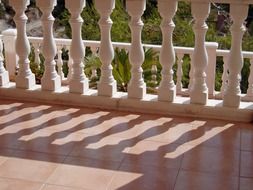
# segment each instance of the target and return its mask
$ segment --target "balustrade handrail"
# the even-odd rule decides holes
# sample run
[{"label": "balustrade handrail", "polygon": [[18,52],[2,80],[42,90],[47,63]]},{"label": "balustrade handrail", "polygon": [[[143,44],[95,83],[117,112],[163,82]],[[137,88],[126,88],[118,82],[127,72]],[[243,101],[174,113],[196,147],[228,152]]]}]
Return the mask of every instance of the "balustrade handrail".
[{"label": "balustrade handrail", "polygon": [[[176,53],[187,54],[189,55],[193,53],[194,49],[194,47],[188,47],[178,46],[174,46],[174,49]],[[116,48],[124,49],[129,50],[131,43],[123,42],[112,42],[113,47]],[[90,40],[83,40],[84,46],[87,47],[94,47],[99,48],[100,44],[100,41]],[[71,39],[57,38],[55,38],[56,45],[69,46],[71,45]],[[160,51],[162,47],[161,45],[149,44],[143,44],[143,47],[146,48],[151,48],[154,50],[158,52]],[[217,56],[225,56],[229,54],[230,50],[218,49],[216,51]],[[28,37],[30,43],[41,43],[43,38],[41,37]],[[253,52],[247,51],[242,51],[243,57],[245,58],[252,59],[253,57]],[[0,35],[0,39],[2,36],[3,35]]]},{"label": "balustrade handrail", "polygon": [[[175,46],[174,48],[176,52],[180,53],[189,54],[193,53],[194,48],[193,47],[189,47]],[[123,42],[112,42],[113,47],[115,48],[119,48],[129,50],[131,43]],[[55,41],[57,45],[70,46],[71,44],[71,39],[57,38],[55,38]],[[93,46],[99,47],[101,42],[100,41],[90,40],[83,40],[84,46],[87,47],[95,47]],[[143,47],[146,48],[151,48],[155,50],[156,51],[160,51],[162,46],[161,45],[147,44],[143,44]],[[41,43],[43,38],[41,37],[28,37],[30,43]]]},{"label": "balustrade handrail", "polygon": [[[229,54],[230,50],[227,50],[217,49],[217,56],[221,56],[221,57]],[[252,59],[253,57],[253,52],[247,51],[242,51],[243,57],[244,58]]]}]

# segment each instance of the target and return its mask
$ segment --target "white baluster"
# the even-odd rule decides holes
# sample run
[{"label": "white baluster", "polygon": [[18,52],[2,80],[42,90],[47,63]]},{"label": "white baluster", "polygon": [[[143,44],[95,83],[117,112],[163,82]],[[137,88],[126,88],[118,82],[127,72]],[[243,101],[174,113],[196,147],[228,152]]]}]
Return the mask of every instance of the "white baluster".
[{"label": "white baluster", "polygon": [[8,84],[9,82],[9,75],[4,66],[3,60],[4,62],[3,50],[3,46],[2,39],[0,39],[0,86],[4,86]]},{"label": "white baluster", "polygon": [[160,61],[163,68],[162,69],[162,80],[159,87],[158,94],[158,99],[161,101],[167,101],[171,102],[174,101],[176,95],[175,84],[173,80],[173,70],[172,68],[175,62],[175,53],[172,40],[172,37],[175,26],[174,22],[172,20],[177,10],[177,1],[175,0],[170,1],[164,0],[159,0],[158,3],[158,7],[160,14],[162,18],[161,28],[163,36],[163,40],[162,47],[160,54]]},{"label": "white baluster", "polygon": [[92,52],[93,55],[97,55],[97,50],[99,49],[95,46],[91,46],[90,48]]},{"label": "white baluster", "polygon": [[40,63],[41,65],[40,56],[40,44],[39,43],[35,43],[33,44],[34,48],[35,58],[35,63],[37,64],[37,68],[40,69]]},{"label": "white baluster", "polygon": [[193,60],[193,54],[188,55],[190,56],[190,66],[189,79],[189,83],[188,87],[189,93],[191,91],[193,84],[194,71]]},{"label": "white baluster", "polygon": [[71,77],[69,84],[71,94],[72,93],[78,93],[83,94],[87,92],[89,87],[89,82],[87,78],[84,73],[84,65],[83,61],[85,56],[85,48],[82,40],[81,31],[83,20],[80,14],[85,6],[85,0],[66,0],[65,2],[66,8],[70,11],[71,15],[70,21],[72,32],[72,39],[70,51],[70,56],[71,56],[73,60],[72,71],[72,79]]},{"label": "white baluster", "polygon": [[177,56],[177,81],[176,85],[177,93],[181,93],[182,91],[182,85],[183,87],[182,83],[183,71],[182,69],[183,61],[184,54],[180,53],[178,53]]},{"label": "white baluster", "polygon": [[249,83],[247,92],[247,96],[252,97],[253,97],[253,58],[251,58],[250,61],[251,66],[250,67],[250,73],[248,81]]},{"label": "white baluster", "polygon": [[73,59],[71,58],[70,51],[70,46],[67,46],[66,49],[67,49],[69,53],[68,54],[68,73],[67,78],[68,82],[71,80],[73,72]]},{"label": "white baluster", "polygon": [[205,42],[206,47],[208,56],[208,63],[205,71],[206,73],[206,82],[208,89],[208,97],[210,98],[214,98],[216,93],[215,90],[215,85],[216,67],[217,53],[218,43],[214,42]]},{"label": "white baluster", "polygon": [[223,96],[227,87],[228,73],[228,56],[223,56],[223,69],[222,80],[221,93]]},{"label": "white baluster", "polygon": [[[8,84],[9,82],[9,74],[6,70],[4,66],[3,60],[4,62],[3,49],[3,43],[1,38],[0,40],[0,86],[4,86]],[[1,2],[1,0],[0,0],[0,4]]]},{"label": "white baluster", "polygon": [[43,32],[43,44],[42,51],[45,58],[45,69],[44,74],[41,80],[42,86],[42,90],[57,91],[61,86],[61,79],[59,75],[57,74],[55,66],[56,66],[56,63],[54,59],[57,52],[56,47],[56,45],[53,34],[53,24],[55,19],[52,15],[52,12],[56,4],[56,0],[46,0],[48,1],[42,0],[37,0],[37,4],[40,9],[43,13],[41,20],[42,20]]},{"label": "white baluster", "polygon": [[143,26],[144,25],[141,19],[141,17],[146,7],[146,0],[127,0],[126,3],[126,7],[128,12],[131,17],[131,20],[129,24],[131,31],[131,46],[129,54],[129,59],[132,67],[131,70],[131,78],[130,82],[128,86],[128,97],[131,98],[143,99],[146,94],[146,83],[145,83],[142,75],[143,73],[142,65],[144,61],[144,52],[143,47],[141,41],[141,34]]},{"label": "white baluster", "polygon": [[151,68],[151,74],[152,74],[151,78],[152,78],[151,82],[153,85],[157,85],[158,81],[157,83],[157,65],[155,64],[153,64]]},{"label": "white baluster", "polygon": [[98,95],[111,97],[112,96],[116,93],[117,89],[117,85],[115,80],[113,77],[112,72],[112,68],[113,70],[111,63],[113,59],[114,55],[114,50],[111,41],[111,27],[113,22],[110,18],[110,15],[115,6],[115,0],[95,0],[96,9],[97,9],[100,15],[99,26],[100,26],[101,36],[101,42],[99,50],[99,56],[102,63],[101,70],[101,75],[100,80],[98,84]]},{"label": "white baluster", "polygon": [[9,29],[2,32],[3,37],[2,37],[4,45],[4,54],[6,70],[8,71],[10,81],[15,81],[17,68],[19,67],[18,64],[18,57],[16,51],[16,44],[17,30],[15,29]]},{"label": "white baluster", "polygon": [[244,33],[246,30],[245,25],[244,27],[244,22],[248,14],[248,5],[240,3],[232,4],[230,6],[230,14],[233,21],[233,24],[231,28],[232,40],[231,49],[229,54],[228,63],[229,76],[228,77],[228,86],[225,91],[223,105],[229,107],[239,107],[241,98],[240,82],[241,78],[241,73],[240,73],[243,66],[242,44],[242,40]]},{"label": "white baluster", "polygon": [[92,70],[91,79],[93,80],[98,78],[97,72],[97,68],[94,66],[93,68],[92,66]]},{"label": "white baluster", "polygon": [[63,68],[62,70],[63,65],[62,54],[62,46],[57,46],[57,67],[58,71],[57,69],[58,73],[59,77],[60,75],[61,80],[64,80],[65,76],[64,78]]},{"label": "white baluster", "polygon": [[210,12],[210,3],[204,2],[192,2],[192,14],[195,20],[195,23],[193,29],[194,29],[195,37],[195,48],[193,54],[193,67],[194,71],[193,80],[193,85],[190,91],[191,104],[192,103],[197,104],[201,104],[205,105],[207,103],[208,95],[208,90],[206,82],[206,75],[205,71],[208,63],[208,57],[206,48],[205,43],[205,38],[208,27],[205,21],[208,16]]},{"label": "white baluster", "polygon": [[35,86],[35,77],[33,73],[31,71],[29,66],[30,60],[29,62],[28,56],[30,52],[30,45],[27,36],[26,31],[26,27],[27,17],[24,12],[29,4],[30,4],[30,0],[18,0],[20,1],[14,0],[10,0],[10,4],[14,9],[16,13],[14,19],[17,29],[16,50],[16,52],[19,58],[19,70],[18,74],[16,78],[16,86],[19,88],[30,89]]},{"label": "white baluster", "polygon": [[[93,80],[98,79],[97,71],[97,67],[96,66],[92,66],[92,70],[91,71],[92,73],[90,79]],[[91,48],[92,54],[93,56],[97,56],[98,52],[97,54],[98,50],[98,47],[94,46],[89,47]]]}]

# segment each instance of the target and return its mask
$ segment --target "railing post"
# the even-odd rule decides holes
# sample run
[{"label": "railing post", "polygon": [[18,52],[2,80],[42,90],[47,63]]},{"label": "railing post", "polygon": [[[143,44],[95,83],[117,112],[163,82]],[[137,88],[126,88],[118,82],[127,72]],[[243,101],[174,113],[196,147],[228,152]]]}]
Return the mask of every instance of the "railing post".
[{"label": "railing post", "polygon": [[9,82],[9,75],[8,70],[7,72],[4,66],[4,61],[3,50],[3,46],[2,39],[0,39],[0,86],[4,86],[8,84]]},{"label": "railing post", "polygon": [[253,58],[250,59],[250,65],[251,63],[250,68],[250,73],[248,81],[249,83],[247,92],[247,96],[249,97],[253,97]]},{"label": "railing post", "polygon": [[180,94],[182,91],[183,86],[182,83],[183,69],[182,70],[183,60],[184,54],[182,53],[178,53],[177,56],[177,78],[176,89],[178,94]]},{"label": "railing post", "polygon": [[57,66],[57,72],[61,79],[62,80],[64,80],[64,75],[63,70],[62,66],[63,68],[62,50],[62,46],[60,45],[58,46],[57,47],[57,64],[56,62]]},{"label": "railing post", "polygon": [[11,81],[15,81],[16,76],[16,72],[18,65],[18,58],[16,52],[15,43],[16,45],[17,30],[15,29],[9,29],[2,32],[3,38],[4,47],[5,51],[4,53],[6,68],[9,74],[9,77]]},{"label": "railing post", "polygon": [[208,95],[208,89],[206,83],[206,75],[205,71],[208,63],[208,58],[206,49],[205,44],[205,38],[208,27],[205,21],[208,16],[210,12],[210,3],[206,2],[192,2],[192,14],[195,20],[195,23],[193,29],[194,29],[195,37],[195,48],[193,54],[193,68],[194,72],[193,79],[193,85],[191,90],[190,88],[190,95],[191,103],[196,104],[201,104],[205,105],[207,103]]},{"label": "railing post", "polygon": [[222,96],[223,96],[226,90],[228,83],[227,85],[228,75],[228,57],[229,56],[225,55],[223,57],[223,68],[222,81],[221,92]]},{"label": "railing post", "polygon": [[28,57],[30,52],[30,45],[27,36],[26,32],[26,28],[27,16],[25,15],[25,11],[30,2],[29,0],[18,0],[20,1],[14,0],[10,0],[10,4],[14,9],[16,13],[14,19],[17,29],[16,48],[16,52],[19,58],[19,69],[18,74],[16,78],[16,84],[17,88],[31,89],[31,88],[35,86],[35,77],[30,68],[29,65],[30,62]]},{"label": "railing post", "polygon": [[188,92],[190,93],[191,90],[193,86],[194,71],[193,58],[193,54],[191,54],[193,53],[189,54],[190,60],[190,64],[189,79]]},{"label": "railing post", "polygon": [[40,43],[35,43],[33,44],[34,48],[35,58],[35,63],[37,64],[37,68],[40,69],[41,60],[40,59]]},{"label": "railing post", "polygon": [[[8,70],[7,72],[4,66],[4,64],[3,60],[4,62],[3,47],[3,42],[1,38],[0,41],[0,86],[4,86],[10,82]],[[0,4],[1,2],[1,0],[0,0]]]},{"label": "railing post", "polygon": [[131,46],[129,54],[129,58],[131,66],[132,66],[131,71],[131,79],[128,86],[128,97],[130,98],[143,99],[146,94],[146,83],[145,83],[142,75],[143,73],[142,65],[144,61],[144,52],[141,40],[141,34],[143,26],[144,25],[141,19],[141,17],[146,7],[146,0],[127,0],[126,5],[127,11],[131,17],[131,20],[129,24],[131,31]]},{"label": "railing post", "polygon": [[101,70],[101,75],[100,80],[98,84],[98,95],[103,96],[107,96],[111,97],[114,96],[117,91],[117,84],[112,74],[112,68],[113,70],[111,63],[114,57],[114,50],[111,41],[111,28],[113,23],[110,17],[110,15],[115,6],[115,0],[95,0],[96,9],[97,9],[100,15],[99,26],[100,26],[101,38],[101,42],[99,50],[99,57],[102,63]]},{"label": "railing post", "polygon": [[209,94],[207,95],[211,98],[214,98],[215,96],[215,85],[216,67],[216,52],[218,47],[218,43],[214,42],[205,42],[208,56],[208,64],[206,68],[206,81],[208,89]]},{"label": "railing post", "polygon": [[153,64],[151,68],[151,75],[152,73],[151,80],[152,78],[151,82],[153,85],[157,85],[158,81],[157,83],[157,65],[155,64]]},{"label": "railing post", "polygon": [[56,63],[54,59],[56,55],[56,45],[53,34],[53,24],[55,19],[52,15],[52,12],[56,4],[56,0],[50,0],[44,1],[46,0],[37,0],[37,4],[43,14],[41,20],[42,20],[43,32],[43,43],[42,52],[45,58],[45,70],[43,76],[41,80],[42,86],[42,90],[55,91],[57,91],[61,86],[61,79],[59,75],[57,74],[56,69]]},{"label": "railing post", "polygon": [[72,40],[70,50],[70,56],[71,56],[73,60],[72,69],[72,76],[69,83],[70,92],[83,94],[87,92],[89,88],[89,83],[87,78],[84,73],[84,69],[83,71],[84,65],[83,61],[85,54],[85,49],[84,45],[82,41],[82,37],[81,32],[83,21],[82,17],[80,15],[82,11],[85,6],[85,0],[66,0],[65,2],[66,8],[70,11],[71,15],[70,21],[72,32]]},{"label": "railing post", "polygon": [[73,74],[73,60],[70,54],[70,47],[68,46],[65,48],[67,49],[69,53],[68,54],[68,64],[67,62],[68,66],[68,71],[67,80],[69,83],[71,79]]},{"label": "railing post", "polygon": [[231,28],[232,42],[228,60],[228,68],[229,72],[228,79],[228,85],[225,91],[223,105],[229,107],[239,107],[241,98],[241,94],[240,85],[241,75],[240,73],[243,65],[242,44],[242,40],[244,33],[246,30],[245,25],[244,27],[244,22],[248,14],[248,5],[240,3],[235,3],[230,5],[230,13],[233,23],[232,27]]},{"label": "railing post", "polygon": [[162,49],[161,47],[160,57],[160,61],[163,68],[162,71],[162,80],[159,87],[158,94],[158,99],[161,101],[166,101],[173,102],[175,98],[176,94],[176,88],[175,84],[173,80],[173,70],[172,68],[175,62],[175,53],[172,40],[172,37],[175,26],[174,22],[172,20],[177,10],[177,0],[168,1],[166,0],[159,0],[158,3],[158,7],[160,14],[162,18],[161,28],[163,36]]}]

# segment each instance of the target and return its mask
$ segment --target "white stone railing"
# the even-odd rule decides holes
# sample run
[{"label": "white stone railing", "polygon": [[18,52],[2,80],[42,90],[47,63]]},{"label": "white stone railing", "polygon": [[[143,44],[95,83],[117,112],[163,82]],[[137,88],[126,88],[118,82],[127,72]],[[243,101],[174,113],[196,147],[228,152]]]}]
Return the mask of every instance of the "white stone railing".
[{"label": "white stone railing", "polygon": [[[208,67],[206,71],[207,75],[207,84],[209,91],[209,98],[221,99],[227,84],[228,83],[224,82],[222,86],[221,91],[215,91],[214,87],[215,81],[215,76],[216,60],[212,54],[213,54],[217,57],[222,57],[224,63],[224,70],[226,70],[227,66],[227,58],[229,55],[229,50],[223,50],[217,49],[218,45],[217,43],[213,43],[207,42],[206,44],[208,57],[212,57],[208,63],[209,69]],[[187,47],[174,47],[175,53],[177,58],[176,65],[177,63],[176,84],[176,93],[179,95],[189,96],[189,92],[188,88],[183,88],[182,83],[183,72],[182,70],[183,58],[187,55],[191,58],[195,48]],[[58,70],[58,75],[61,77],[63,84],[67,84],[71,76],[65,77],[62,71],[63,61],[67,61],[68,63],[67,65],[69,70],[71,71],[72,63],[73,61],[69,55],[67,56],[71,59],[65,60],[62,59],[62,48],[69,52],[71,44],[71,39],[60,39],[56,38],[55,40],[57,48],[57,54],[56,61]],[[38,37],[28,37],[29,41],[34,49],[35,58],[35,62],[40,67],[41,62],[40,57],[42,45],[42,38]],[[90,48],[90,49],[94,55],[98,55],[99,52],[100,42],[98,41],[83,40],[83,44],[85,48]],[[128,43],[116,42],[112,42],[113,49],[124,49],[129,52],[131,45],[132,44]],[[162,46],[161,45],[143,44],[143,47],[148,49],[151,48],[159,54],[161,50]],[[249,88],[247,94],[242,94],[242,100],[253,101],[253,97]],[[253,52],[249,52],[243,51],[243,59],[249,59],[252,64],[253,58]],[[223,81],[228,81],[227,80],[227,75],[225,71],[223,77]],[[12,63],[8,60],[6,64],[10,63],[11,68]],[[249,86],[253,83],[249,81]],[[68,72],[69,75],[72,72]]]},{"label": "white stone railing", "polygon": [[[26,23],[27,19],[25,12],[30,0],[10,0],[10,4],[16,12],[14,19],[17,27],[17,35],[12,36],[12,49],[8,52],[9,38],[3,33],[3,39],[5,46],[5,52],[7,72],[3,66],[2,60],[0,60],[1,93],[4,97],[10,88],[19,91],[19,93],[30,97],[33,92],[33,99],[69,101],[80,106],[81,99],[95,106],[107,106],[119,109],[131,109],[142,111],[163,112],[162,110],[175,114],[194,115],[219,118],[227,118],[231,117],[231,113],[238,117],[237,111],[244,110],[249,110],[248,114],[242,115],[239,119],[231,118],[236,120],[252,120],[252,102],[245,104],[242,100],[252,101],[253,92],[253,77],[251,72],[249,79],[249,87],[247,95],[242,95],[240,90],[241,70],[243,66],[243,57],[251,60],[251,71],[252,69],[252,53],[242,52],[242,38],[245,31],[244,21],[247,16],[249,4],[253,4],[253,0],[217,0],[212,2],[230,3],[230,14],[233,24],[231,28],[232,40],[230,51],[217,50],[217,44],[205,43],[205,37],[208,27],[205,21],[209,15],[210,9],[210,0],[191,0],[191,8],[193,17],[195,21],[193,27],[195,38],[195,48],[173,47],[172,36],[174,28],[173,18],[177,10],[177,0],[158,0],[158,9],[162,18],[161,29],[163,37],[162,46],[143,45],[141,41],[141,35],[143,24],[141,17],[145,9],[146,0],[126,0],[126,9],[131,18],[129,24],[131,31],[131,43],[127,44],[121,43],[112,43],[110,31],[113,24],[110,17],[115,5],[115,0],[95,0],[95,6],[100,16],[99,24],[101,33],[101,42],[82,41],[81,34],[82,19],[80,14],[85,5],[85,0],[65,0],[66,7],[71,14],[70,23],[72,30],[72,40],[54,39],[53,28],[54,19],[52,15],[52,10],[56,4],[56,0],[36,0],[37,6],[42,12],[43,38],[28,38],[26,34]],[[160,62],[162,67],[161,80],[157,90],[157,95],[149,96],[146,91],[146,83],[144,82],[142,66],[144,59],[144,53],[143,46],[155,49],[159,52]],[[128,93],[117,93],[117,85],[112,73],[112,67],[111,63],[114,57],[113,47],[126,48],[129,53],[129,58],[131,66],[131,79],[128,85]],[[90,47],[93,52],[98,50],[98,55],[102,63],[101,70],[101,76],[95,93],[89,89],[89,81],[83,72],[85,52],[85,47]],[[45,70],[39,88],[35,83],[35,77],[30,68],[29,56],[31,49],[31,43],[35,50],[35,61],[40,64],[39,54],[41,53],[45,60],[44,64]],[[217,55],[223,57],[224,65],[223,83],[221,92],[217,94],[214,89],[216,59]],[[183,58],[187,53],[191,58],[190,83],[188,89],[183,89],[181,83]],[[71,58],[68,63],[70,70],[69,76],[65,79],[62,72],[63,61],[61,57],[63,47],[69,50]],[[177,60],[178,67],[176,85],[173,79],[173,66]],[[11,79],[15,78],[15,88],[9,82],[9,73]],[[18,71],[17,76],[12,76],[18,61]],[[216,102],[208,101],[212,98],[218,98],[223,100]],[[184,99],[179,99],[180,95],[189,95]],[[96,101],[92,103],[88,99],[96,97]],[[61,81],[67,81],[68,86],[64,86]],[[47,95],[36,94],[37,90]],[[57,54],[59,59],[54,60]],[[12,51],[12,56],[7,54]],[[14,43],[17,48],[13,48]],[[11,67],[8,63],[13,63]],[[16,92],[15,96],[19,96]]]}]

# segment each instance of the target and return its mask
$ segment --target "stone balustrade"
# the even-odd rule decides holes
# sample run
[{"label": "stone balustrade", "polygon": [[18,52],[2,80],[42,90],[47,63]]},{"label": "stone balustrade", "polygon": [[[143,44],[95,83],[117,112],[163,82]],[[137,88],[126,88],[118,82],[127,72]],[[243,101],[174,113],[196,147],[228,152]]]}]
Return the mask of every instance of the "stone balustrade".
[{"label": "stone balustrade", "polygon": [[[22,95],[30,97],[35,101],[40,100],[48,101],[57,99],[56,103],[63,103],[59,101],[68,101],[69,104],[131,110],[145,112],[166,113],[226,119],[230,118],[231,114],[238,117],[230,119],[237,120],[252,120],[253,82],[253,72],[251,72],[248,80],[249,86],[246,94],[242,94],[240,89],[241,71],[245,59],[250,60],[251,66],[249,70],[253,70],[253,52],[242,52],[242,38],[245,31],[244,21],[247,16],[249,4],[253,4],[253,0],[218,0],[214,2],[230,3],[230,13],[233,23],[231,29],[232,41],[231,50],[219,50],[217,43],[207,43],[205,37],[208,27],[206,23],[210,10],[210,0],[191,0],[192,15],[195,21],[193,27],[195,38],[195,47],[174,47],[172,37],[173,31],[176,26],[172,21],[177,9],[178,0],[158,0],[158,9],[162,19],[161,26],[163,41],[161,45],[153,45],[143,44],[141,38],[143,23],[141,18],[146,6],[146,0],[126,0],[126,10],[130,16],[129,25],[131,32],[131,43],[111,42],[111,27],[113,23],[110,16],[115,6],[115,0],[95,1],[95,6],[100,16],[99,24],[101,35],[101,41],[83,41],[81,37],[81,28],[83,20],[80,15],[85,5],[85,0],[66,1],[66,7],[71,14],[70,23],[72,31],[72,39],[55,39],[52,30],[54,19],[51,15],[57,0],[37,0],[36,4],[42,13],[43,38],[27,37],[25,24],[27,19],[25,11],[30,2],[29,0],[10,0],[10,4],[14,9],[16,13],[14,18],[17,28],[16,32],[10,31],[4,31],[0,45],[0,97],[10,96],[12,90],[20,93],[11,95],[17,98]],[[161,66],[161,82],[156,86],[157,95],[151,95],[147,93],[146,81],[144,82],[142,65],[145,59],[143,48],[151,48],[158,53]],[[117,84],[112,73],[113,69],[111,64],[114,58],[114,48],[124,49],[128,52],[131,66],[131,79],[128,85],[128,93],[117,92]],[[87,48],[101,60],[101,74],[96,90],[89,89],[89,80],[83,71],[86,63],[84,59]],[[35,78],[29,66],[29,55],[32,49],[34,53],[34,60],[39,70],[43,62],[44,71],[40,86],[35,84]],[[224,61],[221,91],[217,92],[215,88],[215,80],[217,57],[221,57]],[[190,62],[190,72],[188,73],[190,80],[188,88],[184,88],[182,82],[184,76],[183,67],[186,56]],[[65,77],[62,68],[64,64],[63,52],[68,52],[67,68],[69,74]],[[157,67],[153,65],[151,69],[153,83],[156,84]],[[5,49],[5,68],[2,54],[3,50],[2,41]],[[92,77],[97,77],[97,70],[92,69]],[[172,67],[177,64],[176,74]],[[18,72],[16,78],[15,73],[18,66]],[[16,49],[13,51],[14,42]],[[45,61],[41,61],[42,55]],[[46,94],[42,96],[37,93]],[[175,82],[172,77],[176,77]]]}]

